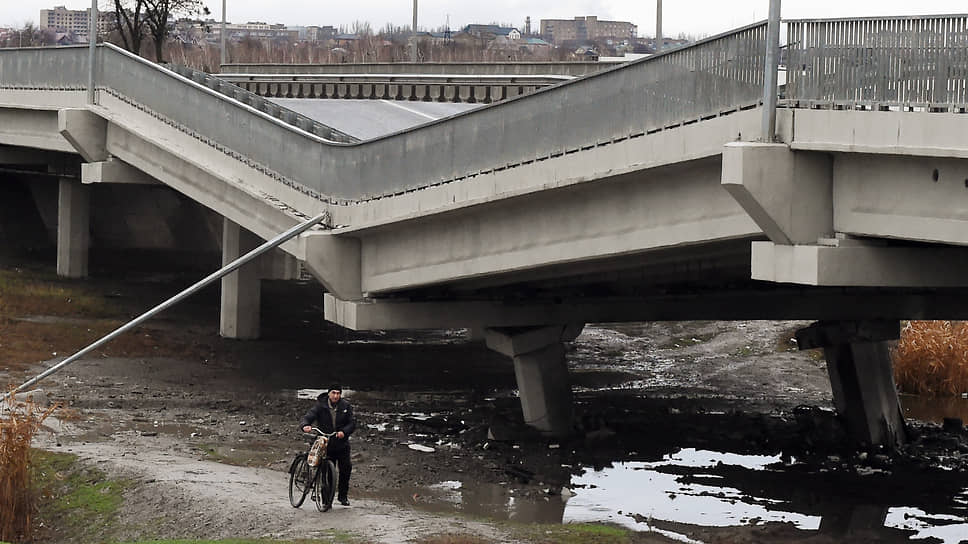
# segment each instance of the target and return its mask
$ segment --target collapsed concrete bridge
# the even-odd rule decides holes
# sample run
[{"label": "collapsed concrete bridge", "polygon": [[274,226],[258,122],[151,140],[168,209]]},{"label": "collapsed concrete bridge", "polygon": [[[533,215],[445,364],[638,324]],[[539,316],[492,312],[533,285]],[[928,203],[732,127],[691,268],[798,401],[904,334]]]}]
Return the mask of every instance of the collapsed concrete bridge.
[{"label": "collapsed concrete bridge", "polygon": [[290,278],[308,270],[326,291],[325,318],[352,329],[467,328],[483,333],[490,347],[514,359],[526,421],[549,433],[567,433],[572,411],[563,346],[589,322],[706,319],[813,319],[821,322],[800,334],[802,346],[825,348],[837,405],[860,441],[889,444],[904,438],[885,342],[897,338],[900,318],[964,318],[968,312],[968,138],[968,16],[939,17],[788,22],[787,79],[773,134],[763,134],[765,63],[768,25],[758,23],[687,47],[564,82],[486,107],[364,142],[212,76],[170,71],[108,45],[98,47],[94,62],[95,100],[87,101],[89,53],[80,47],[0,50],[0,165],[19,176],[56,227],[58,273],[74,278],[87,275],[92,213],[109,202],[114,214],[96,213],[95,243],[145,247],[220,247],[225,262],[311,216],[328,211],[329,222],[283,244],[272,258],[248,265],[223,282],[221,333],[232,338],[258,337],[260,278]]}]

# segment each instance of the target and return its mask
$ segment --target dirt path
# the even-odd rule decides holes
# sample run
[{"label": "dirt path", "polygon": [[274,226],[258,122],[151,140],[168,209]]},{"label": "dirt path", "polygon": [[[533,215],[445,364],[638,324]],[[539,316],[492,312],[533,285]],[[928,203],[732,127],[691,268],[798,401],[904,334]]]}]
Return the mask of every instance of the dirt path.
[{"label": "dirt path", "polygon": [[338,533],[355,535],[367,542],[395,544],[407,542],[419,537],[442,532],[473,534],[497,542],[510,541],[507,532],[490,524],[436,515],[404,508],[378,500],[355,499],[350,507],[335,506],[333,512],[319,513],[308,499],[301,509],[293,509],[288,502],[288,475],[278,470],[237,466],[197,459],[177,452],[177,446],[170,438],[144,437],[134,432],[116,433],[110,441],[95,443],[74,443],[64,434],[71,434],[70,426],[52,420],[51,425],[61,429],[59,447],[53,434],[40,437],[36,445],[52,451],[76,454],[82,462],[94,464],[111,475],[139,482],[127,496],[121,515],[120,526],[127,528],[115,537],[122,539],[138,539],[163,535],[169,538],[255,538],[306,539],[323,538]]}]

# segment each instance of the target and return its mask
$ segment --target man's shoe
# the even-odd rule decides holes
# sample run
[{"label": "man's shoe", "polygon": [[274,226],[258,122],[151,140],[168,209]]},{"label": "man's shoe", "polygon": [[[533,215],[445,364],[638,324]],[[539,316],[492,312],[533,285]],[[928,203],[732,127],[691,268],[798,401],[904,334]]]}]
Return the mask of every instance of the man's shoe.
[{"label": "man's shoe", "polygon": [[347,498],[342,498],[338,499],[338,501],[342,506],[346,507],[350,506],[350,503]]}]

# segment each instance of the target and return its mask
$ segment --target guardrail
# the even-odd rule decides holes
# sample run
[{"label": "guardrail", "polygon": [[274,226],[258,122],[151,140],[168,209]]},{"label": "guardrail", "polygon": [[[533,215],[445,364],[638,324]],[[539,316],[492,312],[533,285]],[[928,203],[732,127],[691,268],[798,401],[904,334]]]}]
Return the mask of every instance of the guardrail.
[{"label": "guardrail", "polygon": [[216,77],[183,65],[171,65],[170,69],[182,76],[279,119],[286,123],[331,141],[345,143],[359,142],[359,139],[313,119],[272,102],[255,93],[221,77]]},{"label": "guardrail", "polygon": [[540,75],[533,76],[404,74],[259,74],[221,73],[217,77],[261,96],[284,98],[329,99],[383,99],[388,100],[481,103],[492,103],[531,93],[539,89],[574,79],[570,76]]},{"label": "guardrail", "polygon": [[[97,92],[106,93],[150,113],[216,149],[245,162],[306,193],[326,201],[341,202],[376,198],[461,179],[607,144],[758,104],[762,94],[766,23],[759,23],[675,50],[630,63],[491,106],[355,145],[335,143],[305,131],[300,131],[254,107],[110,45],[98,46]],[[85,48],[70,47],[0,51],[0,88],[31,86],[38,89],[84,89],[87,79],[87,52]]]},{"label": "guardrail", "polygon": [[220,73],[271,74],[368,74],[373,73],[401,75],[406,74],[439,75],[443,74],[460,75],[480,75],[525,76],[556,75],[576,77],[592,74],[612,67],[610,63],[594,61],[578,61],[556,62],[538,62],[381,62],[359,63],[309,64],[248,63],[224,64],[220,66]]},{"label": "guardrail", "polygon": [[862,106],[878,109],[897,107],[915,107],[944,111],[956,110],[963,111],[968,107],[968,15],[940,15],[917,17],[886,17],[788,21],[786,103],[808,107],[826,105]]}]

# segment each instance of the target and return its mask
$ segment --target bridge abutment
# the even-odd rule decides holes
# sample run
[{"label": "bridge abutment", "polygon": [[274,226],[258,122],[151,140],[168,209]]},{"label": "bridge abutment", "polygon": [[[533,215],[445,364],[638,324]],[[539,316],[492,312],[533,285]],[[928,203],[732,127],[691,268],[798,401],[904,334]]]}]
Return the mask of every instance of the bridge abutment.
[{"label": "bridge abutment", "polygon": [[75,179],[61,178],[59,181],[58,194],[57,223],[57,258],[56,269],[59,276],[74,278],[82,278],[88,275],[89,259],[88,255],[90,243],[90,188]]},{"label": "bridge abutment", "polygon": [[525,423],[550,436],[564,436],[570,433],[572,428],[573,410],[572,394],[565,357],[564,342],[573,340],[580,332],[583,326],[556,325],[540,327],[514,328],[486,328],[486,344],[491,349],[512,358]]},{"label": "bridge abutment", "polygon": [[[261,270],[260,262],[256,260],[245,265],[221,279],[220,335],[227,338],[244,339],[254,339],[260,336]],[[224,266],[260,245],[260,239],[246,229],[226,218],[223,225],[222,261]]]},{"label": "bridge abutment", "polygon": [[835,407],[845,422],[850,436],[855,442],[892,448],[906,441],[906,431],[894,380],[888,342],[898,339],[900,334],[899,322],[892,320],[876,321],[841,321],[819,322],[797,332],[796,336],[800,349],[824,348]]}]

